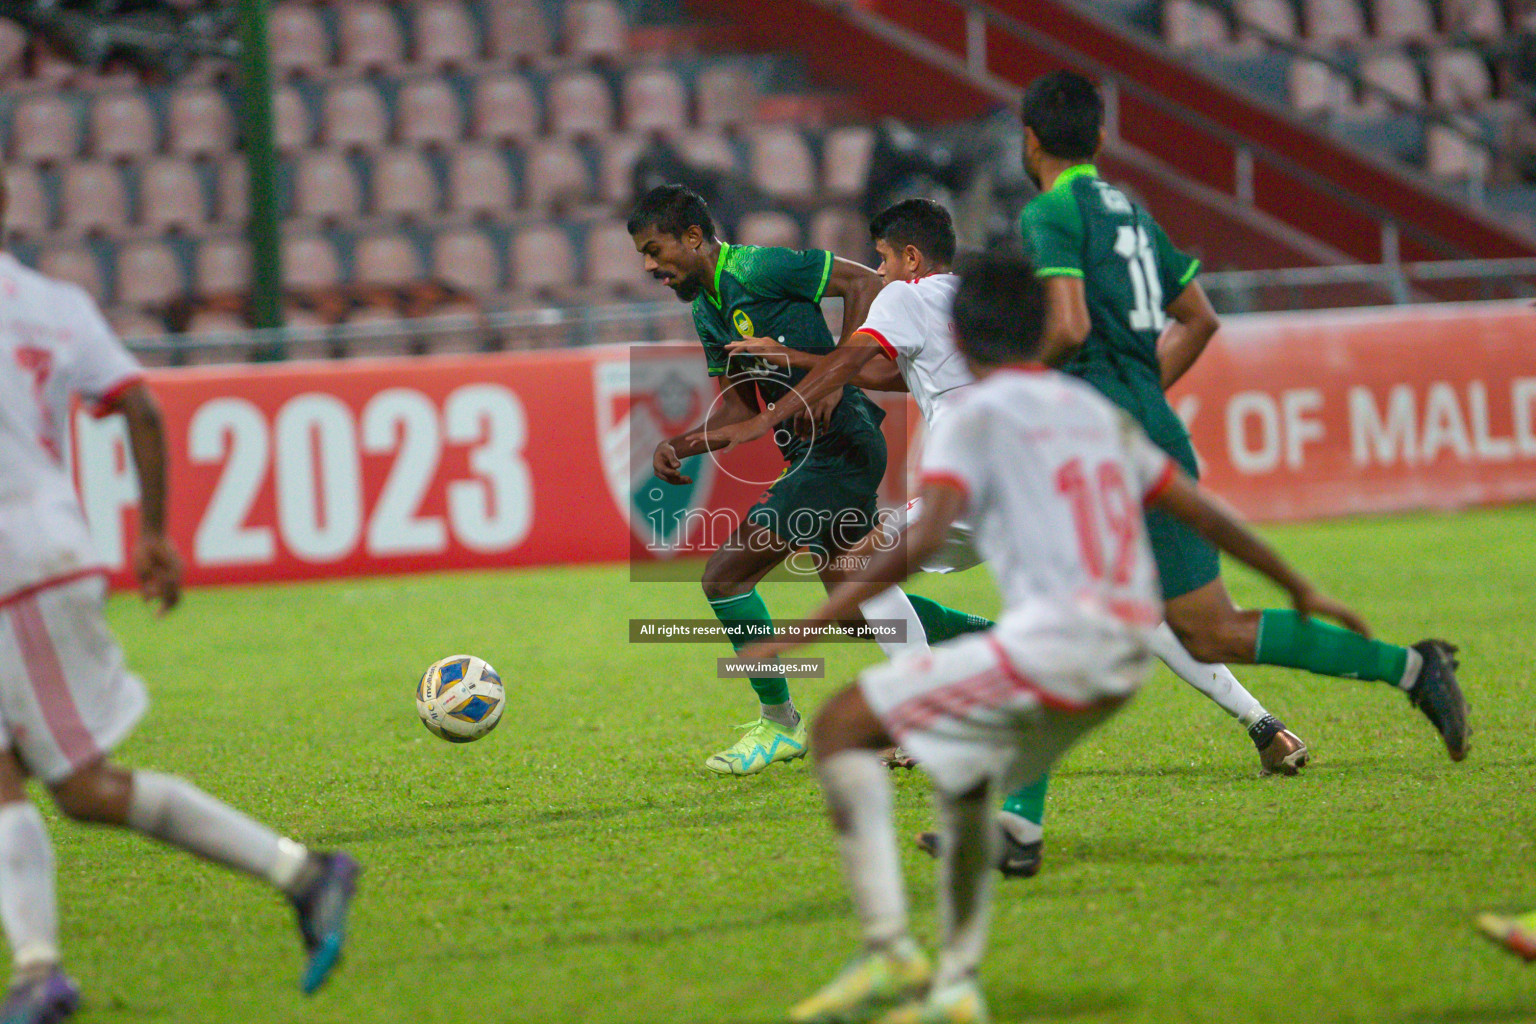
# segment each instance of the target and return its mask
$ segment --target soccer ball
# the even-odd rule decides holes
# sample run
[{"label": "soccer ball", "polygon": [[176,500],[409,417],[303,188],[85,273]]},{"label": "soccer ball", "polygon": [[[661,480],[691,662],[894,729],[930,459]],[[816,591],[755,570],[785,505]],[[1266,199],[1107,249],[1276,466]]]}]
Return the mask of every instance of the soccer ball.
[{"label": "soccer ball", "polygon": [[465,743],[480,739],[492,731],[500,721],[505,701],[505,690],[501,678],[493,668],[482,659],[468,655],[454,655],[433,663],[423,675],[416,691],[417,711],[424,725],[431,733],[450,742]]}]

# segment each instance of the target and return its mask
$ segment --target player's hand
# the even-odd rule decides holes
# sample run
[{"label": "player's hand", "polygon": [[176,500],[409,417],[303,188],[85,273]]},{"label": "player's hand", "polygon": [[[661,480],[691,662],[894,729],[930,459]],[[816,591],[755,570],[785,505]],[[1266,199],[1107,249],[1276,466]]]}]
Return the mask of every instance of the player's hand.
[{"label": "player's hand", "polygon": [[163,535],[141,535],[137,541],[133,557],[133,564],[141,595],[146,602],[159,605],[156,616],[163,616],[179,603],[183,573],[183,563],[173,544]]},{"label": "player's hand", "polygon": [[770,338],[753,337],[740,339],[729,343],[725,346],[727,353],[733,355],[772,355],[786,353],[789,349],[777,341]]},{"label": "player's hand", "polygon": [[662,441],[657,447],[653,455],[653,470],[656,476],[665,482],[677,485],[687,485],[693,483],[692,479],[681,473],[681,461],[674,448],[671,441]]},{"label": "player's hand", "polygon": [[1309,585],[1305,585],[1292,592],[1293,605],[1298,613],[1305,617],[1323,617],[1332,619],[1365,637],[1371,637],[1370,627],[1359,615],[1350,608]]},{"label": "player's hand", "polygon": [[830,428],[832,418],[842,398],[842,389],[838,388],[812,404],[810,416],[803,412],[794,417],[792,423],[796,433],[803,437],[812,436],[814,432],[812,428],[825,431]]}]

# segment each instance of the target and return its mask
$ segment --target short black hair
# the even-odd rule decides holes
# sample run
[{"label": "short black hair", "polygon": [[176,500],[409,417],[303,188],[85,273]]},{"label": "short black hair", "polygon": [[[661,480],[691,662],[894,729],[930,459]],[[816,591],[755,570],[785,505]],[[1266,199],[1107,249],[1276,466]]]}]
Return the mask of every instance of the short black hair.
[{"label": "short black hair", "polygon": [[958,271],[960,283],[953,302],[952,315],[958,349],[975,363],[994,365],[1031,361],[1039,355],[1045,324],[1044,291],[1029,260],[1013,252],[995,252],[966,257]]},{"label": "short black hair", "polygon": [[953,262],[956,249],[956,238],[951,215],[943,205],[930,199],[915,198],[896,203],[875,216],[870,225],[871,239],[875,241],[885,240],[897,250],[911,244],[931,261],[947,266]]},{"label": "short black hair", "polygon": [[641,198],[632,211],[626,226],[632,237],[649,227],[673,237],[681,237],[690,227],[698,226],[706,239],[715,237],[715,226],[707,204],[697,193],[680,184],[663,184],[652,189]]},{"label": "short black hair", "polygon": [[1045,152],[1058,159],[1081,160],[1092,158],[1098,147],[1104,112],[1102,99],[1091,81],[1081,75],[1065,70],[1046,74],[1034,80],[1025,91],[1021,106],[1021,119],[1024,126],[1033,130]]}]

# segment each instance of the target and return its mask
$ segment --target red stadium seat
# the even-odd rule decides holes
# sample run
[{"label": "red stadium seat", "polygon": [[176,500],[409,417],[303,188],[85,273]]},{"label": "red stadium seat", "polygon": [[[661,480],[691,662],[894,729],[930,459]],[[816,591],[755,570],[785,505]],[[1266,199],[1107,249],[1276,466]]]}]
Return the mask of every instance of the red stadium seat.
[{"label": "red stadium seat", "polygon": [[162,243],[150,241],[128,243],[118,247],[116,256],[117,268],[116,299],[120,304],[141,308],[162,306],[186,293],[186,285],[181,264],[170,248]]},{"label": "red stadium seat", "polygon": [[416,63],[434,68],[461,68],[478,60],[481,48],[477,26],[467,6],[459,0],[425,0],[413,8],[413,55]]},{"label": "red stadium seat", "polygon": [[540,140],[529,147],[525,163],[525,206],[536,212],[545,213],[583,204],[589,200],[592,190],[586,163],[574,147],[562,140]]},{"label": "red stadium seat", "polygon": [[361,209],[361,193],[356,173],[346,156],[338,152],[321,150],[305,154],[299,161],[296,169],[294,191],[294,211],[297,216],[335,222],[357,215]]},{"label": "red stadium seat", "polygon": [[69,234],[102,234],[110,236],[121,234],[126,227],[128,219],[128,197],[122,174],[115,166],[101,162],[83,162],[68,166],[64,171],[60,203],[62,218],[61,227]]},{"label": "red stadium seat", "polygon": [[338,5],[337,30],[339,63],[352,69],[368,71],[388,71],[403,64],[403,43],[400,23],[389,6],[374,0],[349,0]]},{"label": "red stadium seat", "polygon": [[[167,333],[163,319],[132,308],[115,307],[104,312],[110,328],[120,339],[127,340],[161,336]],[[164,366],[170,364],[170,353],[162,348],[135,353],[141,365],[152,366]]]},{"label": "red stadium seat", "polygon": [[234,144],[233,115],[222,93],[208,85],[177,88],[170,95],[167,115],[168,149],[171,154],[186,157],[216,157],[232,151]]},{"label": "red stadium seat", "polygon": [[1317,43],[1345,42],[1356,43],[1369,38],[1364,14],[1358,0],[1303,0],[1304,21],[1308,38]]},{"label": "red stadium seat", "polygon": [[576,261],[569,234],[559,227],[546,225],[522,229],[513,237],[510,253],[512,284],[519,294],[550,299],[574,287],[577,278]]},{"label": "red stadium seat", "polygon": [[[1408,103],[1418,104],[1424,101],[1423,82],[1418,69],[1410,57],[1401,53],[1387,53],[1367,58],[1360,64],[1360,73],[1363,80]],[[1390,105],[1381,93],[1368,89],[1362,95],[1362,107],[1369,111],[1377,112],[1387,109]]]},{"label": "red stadium seat", "polygon": [[76,108],[69,102],[51,94],[38,94],[25,97],[18,102],[12,114],[11,135],[11,154],[31,163],[48,164],[74,158],[80,151],[80,129]]},{"label": "red stadium seat", "polygon": [[1321,62],[1305,58],[1294,58],[1288,70],[1288,84],[1291,104],[1298,111],[1307,114],[1327,114],[1347,110],[1355,106],[1353,84],[1347,77]]},{"label": "red stadium seat", "polygon": [[1434,15],[1428,0],[1373,0],[1376,35],[1379,39],[1395,42],[1412,42],[1427,41],[1434,38],[1436,34]]},{"label": "red stadium seat", "polygon": [[607,83],[601,76],[589,71],[577,71],[560,75],[550,82],[547,91],[550,127],[554,134],[563,137],[596,136],[611,130],[613,123],[613,100]]},{"label": "red stadium seat", "polygon": [[740,242],[751,245],[772,246],[799,249],[803,244],[801,228],[794,218],[780,212],[764,211],[750,214],[742,219],[739,229]]},{"label": "red stadium seat", "polygon": [[416,151],[397,151],[380,155],[373,164],[371,209],[376,213],[413,221],[424,220],[437,212],[441,202],[438,184],[425,159]]},{"label": "red stadium seat", "polygon": [[280,154],[292,155],[309,146],[315,134],[310,109],[297,89],[291,86],[283,86],[276,90],[273,97],[274,135],[275,145]]},{"label": "red stadium seat", "polygon": [[582,59],[602,58],[616,59],[623,56],[627,48],[628,30],[622,10],[613,0],[574,0],[565,4],[564,27],[564,52]]},{"label": "red stadium seat", "polygon": [[750,176],[754,184],[768,195],[779,199],[802,200],[810,198],[815,193],[816,179],[813,157],[804,137],[794,127],[770,126],[756,129],[750,137]]},{"label": "red stadium seat", "polygon": [[633,198],[632,178],[634,165],[646,146],[645,140],[634,136],[612,135],[602,141],[599,159],[599,197],[603,202],[611,204],[629,204]]},{"label": "red stadium seat", "polygon": [[376,87],[367,81],[352,81],[333,85],[325,94],[322,105],[322,138],[325,144],[342,149],[376,149],[384,146],[389,134],[389,118],[383,98]]},{"label": "red stadium seat", "polygon": [[8,19],[0,19],[0,85],[10,84],[24,76],[27,45],[27,31],[15,22]]},{"label": "red stadium seat", "polygon": [[192,335],[221,333],[234,333],[248,330],[250,326],[240,314],[226,310],[212,309],[203,309],[193,313],[188,323],[187,334]]},{"label": "red stadium seat", "polygon": [[[1240,24],[1246,23],[1271,35],[1293,40],[1297,35],[1296,13],[1289,0],[1238,0],[1236,8]],[[1252,34],[1240,30],[1240,38]]]},{"label": "red stadium seat", "polygon": [[[1426,131],[1426,169],[1431,176],[1439,179],[1458,181],[1472,180],[1483,181],[1488,177],[1490,159],[1487,150],[1469,140],[1466,135],[1440,124],[1430,124]],[[1477,126],[1475,122],[1469,122],[1468,127],[1475,131]]]},{"label": "red stadium seat", "polygon": [[501,290],[501,272],[493,243],[485,233],[479,230],[468,228],[440,232],[433,241],[431,255],[433,278],[448,286],[480,296],[493,294]]},{"label": "red stadium seat", "polygon": [[750,72],[736,65],[718,65],[699,72],[696,86],[698,99],[698,123],[701,128],[715,129],[746,124],[754,118],[758,97],[757,82]]},{"label": "red stadium seat", "polygon": [[592,226],[586,238],[584,279],[587,285],[613,293],[631,295],[640,293],[645,286],[652,283],[642,272],[642,261],[624,222],[615,220],[600,222]]},{"label": "red stadium seat", "polygon": [[143,168],[140,178],[139,222],[157,234],[173,228],[194,233],[208,222],[208,210],[202,181],[196,169],[188,162],[171,158],[160,158],[150,162]]},{"label": "red stadium seat", "polygon": [[194,256],[194,285],[197,293],[204,296],[229,294],[244,292],[251,284],[251,253],[249,243],[240,238],[211,238],[199,243]]},{"label": "red stadium seat", "polygon": [[511,170],[504,153],[490,147],[466,146],[453,151],[448,173],[448,206],[453,212],[493,218],[506,217],[517,204]]},{"label": "red stadium seat", "polygon": [[243,158],[238,156],[226,157],[218,169],[215,217],[218,222],[228,225],[243,224],[249,218],[249,198],[248,169]]},{"label": "red stadium seat", "polygon": [[710,130],[689,134],[677,140],[679,150],[688,162],[700,167],[725,171],[734,174],[740,171],[739,155],[735,146],[722,135]]},{"label": "red stadium seat", "polygon": [[489,57],[499,62],[528,63],[550,54],[552,49],[548,24],[545,19],[541,0],[499,0],[486,6],[487,28],[486,40]]},{"label": "red stadium seat", "polygon": [[872,257],[873,249],[868,230],[868,221],[855,210],[839,207],[819,210],[811,220],[809,248],[827,250],[860,262],[868,262]]},{"label": "red stadium seat", "polygon": [[268,15],[268,36],[272,67],[278,78],[286,78],[297,74],[312,75],[320,73],[331,61],[330,44],[323,21],[313,4],[299,2],[283,2],[273,6]]},{"label": "red stadium seat", "polygon": [[851,126],[830,130],[823,139],[823,191],[836,198],[862,196],[867,187],[872,156],[876,140],[874,130],[864,126]]},{"label": "red stadium seat", "polygon": [[105,302],[102,269],[100,259],[92,250],[83,246],[64,245],[47,248],[39,255],[38,270],[48,276],[79,285],[99,303]]},{"label": "red stadium seat", "polygon": [[398,127],[395,138],[403,144],[425,148],[447,148],[457,144],[463,134],[463,117],[458,98],[451,86],[443,79],[427,79],[408,82],[401,89],[397,98],[396,123]]},{"label": "red stadium seat", "polygon": [[24,164],[10,164],[4,167],[4,229],[10,237],[25,240],[42,239],[51,227],[49,207],[40,176],[36,170]]},{"label": "red stadium seat", "polygon": [[1493,84],[1488,66],[1476,52],[1470,49],[1438,50],[1431,55],[1429,67],[1430,97],[1434,105],[1448,109],[1466,109],[1478,106],[1490,98]]},{"label": "red stadium seat", "polygon": [[423,270],[419,250],[406,236],[396,233],[368,236],[358,241],[354,251],[354,279],[358,284],[392,287],[423,279]]},{"label": "red stadium seat", "polygon": [[158,149],[159,132],[154,112],[140,92],[112,92],[97,96],[90,105],[88,120],[91,152],[97,157],[107,159],[135,160],[144,158]]},{"label": "red stadium seat", "polygon": [[1506,35],[1504,12],[1499,0],[1441,0],[1441,9],[1444,17],[1446,33],[1453,36],[1465,36],[1478,41],[1499,41]]},{"label": "red stadium seat", "polygon": [[1196,49],[1225,46],[1230,40],[1228,24],[1221,13],[1200,0],[1164,0],[1162,7],[1162,31],[1164,42],[1176,49]]},{"label": "red stadium seat", "polygon": [[291,290],[309,291],[333,287],[341,280],[340,260],[335,247],[326,237],[314,234],[301,234],[283,238],[282,244],[282,273],[284,287]]},{"label": "red stadium seat", "polygon": [[656,130],[675,132],[687,128],[689,120],[689,101],[686,87],[676,72],[664,66],[633,69],[624,77],[622,91],[625,130],[635,132]]},{"label": "red stadium seat", "polygon": [[480,140],[500,142],[529,140],[539,134],[541,117],[537,100],[527,79],[518,74],[501,74],[481,77],[476,81],[473,94],[472,135]]}]

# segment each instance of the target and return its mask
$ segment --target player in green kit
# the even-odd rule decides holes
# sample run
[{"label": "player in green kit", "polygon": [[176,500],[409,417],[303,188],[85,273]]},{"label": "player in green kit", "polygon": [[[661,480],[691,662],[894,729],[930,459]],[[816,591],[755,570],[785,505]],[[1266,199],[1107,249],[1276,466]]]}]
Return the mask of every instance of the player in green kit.
[{"label": "player in green kit", "polygon": [[[882,282],[872,270],[827,252],[727,244],[715,238],[712,218],[702,198],[680,185],[662,185],[642,197],[626,225],[647,271],[690,303],[710,374],[720,381],[720,397],[702,425],[657,445],[652,468],[663,482],[686,484],[682,461],[729,443],[709,433],[748,419],[787,396],[807,371],[790,367],[787,360],[727,353],[727,346],[743,338],[766,336],[800,352],[829,353],[836,348],[819,305],[824,297],[837,296],[844,300],[843,336],[860,327]],[[774,438],[787,465],[783,473],[748,511],[733,536],[710,556],[701,579],[706,598],[738,650],[772,622],[755,585],[796,549],[808,549],[822,581],[829,586],[844,578],[835,561],[871,531],[877,510],[875,493],[886,469],[886,445],[879,426],[885,414],[852,383],[816,406],[817,424],[809,430],[778,429]],[[734,745],[709,757],[704,767],[722,775],[754,775],[771,764],[805,755],[806,727],[792,700],[783,674],[750,678],[760,704],[760,716]],[[896,588],[863,607],[864,618],[905,621],[909,632],[923,628],[911,600]],[[865,376],[854,384],[891,387],[894,382]]]},{"label": "player in green kit", "polygon": [[[1089,382],[1137,420],[1149,437],[1194,478],[1199,471],[1188,433],[1166,399],[1164,392],[1188,370],[1218,327],[1218,319],[1196,279],[1199,261],[1177,250],[1143,208],[1098,176],[1093,160],[1103,141],[1101,97],[1086,78],[1063,70],[1038,78],[1026,91],[1022,104],[1027,170],[1042,192],[1023,211],[1020,230],[1047,291],[1048,317],[1042,360]],[[1380,681],[1400,688],[1441,734],[1452,760],[1461,760],[1468,748],[1467,710],[1455,678],[1454,645],[1429,639],[1407,647],[1386,644],[1288,610],[1243,611],[1235,607],[1223,584],[1216,549],[1188,527],[1152,509],[1146,518],[1166,605],[1165,635],[1154,641],[1154,652],[1245,724],[1260,752],[1263,770],[1293,772],[1305,759],[1305,747],[1243,690],[1222,662],[1270,664],[1298,668],[1329,676]],[[1203,683],[1175,664],[1179,656],[1202,663]]]}]

